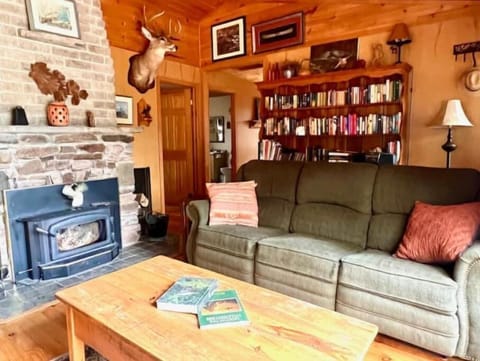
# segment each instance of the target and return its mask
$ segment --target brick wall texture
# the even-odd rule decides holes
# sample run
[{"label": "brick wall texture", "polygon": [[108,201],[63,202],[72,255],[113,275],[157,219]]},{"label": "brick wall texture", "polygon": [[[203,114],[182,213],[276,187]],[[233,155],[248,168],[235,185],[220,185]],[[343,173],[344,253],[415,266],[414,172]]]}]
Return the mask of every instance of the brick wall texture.
[{"label": "brick wall texture", "polygon": [[35,125],[46,125],[46,105],[54,99],[51,95],[43,95],[38,89],[33,79],[29,77],[30,65],[36,62],[45,62],[51,70],[57,69],[68,79],[76,80],[81,88],[87,90],[89,94],[87,100],[82,100],[78,106],[71,105],[70,100],[66,102],[69,108],[71,125],[87,125],[86,111],[90,110],[94,113],[97,126],[116,126],[115,109],[114,69],[99,0],[75,0],[80,30],[80,39],[66,37],[48,33],[29,30],[28,19],[25,0],[0,0],[0,125],[11,125],[11,109],[19,105],[25,109],[29,123]]}]

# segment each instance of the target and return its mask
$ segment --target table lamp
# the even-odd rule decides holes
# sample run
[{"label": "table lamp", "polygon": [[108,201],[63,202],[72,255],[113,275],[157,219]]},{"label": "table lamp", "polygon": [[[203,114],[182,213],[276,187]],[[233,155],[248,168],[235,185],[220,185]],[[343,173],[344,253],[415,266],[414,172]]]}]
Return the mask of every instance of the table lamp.
[{"label": "table lamp", "polygon": [[401,47],[406,44],[411,43],[411,40],[407,25],[403,23],[399,23],[394,26],[390,35],[386,43],[391,46],[392,52],[393,54],[396,50],[398,56],[396,64],[401,63]]},{"label": "table lamp", "polygon": [[450,153],[454,151],[457,146],[453,143],[452,130],[453,127],[463,126],[467,126],[469,127],[473,126],[468,119],[465,114],[459,99],[453,99],[448,101],[444,115],[442,121],[433,125],[436,127],[448,127],[447,141],[442,145],[442,149],[446,152],[446,167],[449,168],[450,166]]}]

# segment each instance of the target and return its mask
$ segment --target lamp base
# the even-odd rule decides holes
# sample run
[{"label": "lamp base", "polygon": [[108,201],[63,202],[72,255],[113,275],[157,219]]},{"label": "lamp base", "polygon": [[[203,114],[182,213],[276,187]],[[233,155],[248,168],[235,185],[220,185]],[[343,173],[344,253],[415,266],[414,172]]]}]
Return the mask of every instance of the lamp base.
[{"label": "lamp base", "polygon": [[457,145],[453,143],[452,129],[450,126],[448,129],[447,137],[447,141],[442,145],[442,149],[446,152],[446,168],[450,168],[450,160],[451,156],[450,153],[454,151],[457,147]]}]

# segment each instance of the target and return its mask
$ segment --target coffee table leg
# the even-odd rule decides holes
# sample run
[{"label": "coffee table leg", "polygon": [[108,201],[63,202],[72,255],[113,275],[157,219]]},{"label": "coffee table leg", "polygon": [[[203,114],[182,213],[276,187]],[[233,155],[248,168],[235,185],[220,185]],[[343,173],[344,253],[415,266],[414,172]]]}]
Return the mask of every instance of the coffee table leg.
[{"label": "coffee table leg", "polygon": [[75,327],[75,322],[74,311],[71,307],[67,306],[66,311],[67,333],[69,352],[69,361],[85,361],[85,346],[82,340],[76,336]]}]

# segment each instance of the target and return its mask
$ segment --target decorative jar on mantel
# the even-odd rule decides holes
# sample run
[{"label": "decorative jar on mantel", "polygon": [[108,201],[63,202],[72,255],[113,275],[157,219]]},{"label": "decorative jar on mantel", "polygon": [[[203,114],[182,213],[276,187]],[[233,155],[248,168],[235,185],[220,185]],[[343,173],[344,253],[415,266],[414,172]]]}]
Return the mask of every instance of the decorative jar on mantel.
[{"label": "decorative jar on mantel", "polygon": [[69,126],[69,112],[68,108],[64,102],[59,102],[55,101],[48,104],[47,109],[47,118],[49,126]]}]

